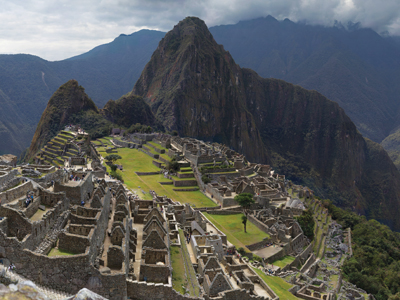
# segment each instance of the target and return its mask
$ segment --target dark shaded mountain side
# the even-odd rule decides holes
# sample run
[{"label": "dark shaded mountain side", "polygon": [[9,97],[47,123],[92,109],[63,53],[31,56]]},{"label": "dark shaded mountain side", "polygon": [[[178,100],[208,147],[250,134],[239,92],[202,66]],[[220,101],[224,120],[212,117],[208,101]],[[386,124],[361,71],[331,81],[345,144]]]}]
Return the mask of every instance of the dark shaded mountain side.
[{"label": "dark shaded mountain side", "polygon": [[24,146],[20,141],[20,139],[31,139],[30,128],[22,121],[20,116],[17,112],[17,109],[12,101],[0,90],[0,151],[0,155],[10,153],[19,153]]},{"label": "dark shaded mountain side", "polygon": [[339,103],[350,117],[363,135],[377,142],[381,142],[393,129],[396,122],[396,115],[399,110],[399,88],[397,83],[400,78],[400,51],[393,41],[382,37],[370,29],[347,30],[342,26],[330,27],[314,26],[298,23],[294,23],[287,19],[279,21],[270,16],[248,21],[242,21],[234,25],[223,25],[209,28],[217,42],[222,44],[232,55],[236,62],[242,66],[255,70],[260,76],[277,78],[300,85],[308,89],[315,89],[330,99]]},{"label": "dark shaded mountain side", "polygon": [[209,140],[223,141],[240,152],[244,153],[250,161],[269,163],[281,173],[286,174],[297,182],[304,183],[314,189],[318,195],[332,199],[338,204],[355,210],[384,221],[399,230],[400,222],[394,214],[400,203],[400,175],[382,147],[375,143],[364,139],[354,124],[339,105],[315,91],[310,91],[278,79],[263,79],[252,70],[242,69],[236,65],[229,53],[216,43],[203,22],[196,18],[186,18],[171,30],[160,43],[135,86],[132,93],[142,96],[151,106],[158,119],[169,129],[177,129],[181,135],[192,136]]},{"label": "dark shaded mountain side", "polygon": [[49,99],[59,86],[71,79],[76,79],[84,86],[86,91],[98,106],[102,107],[109,99],[117,99],[131,90],[133,86],[158,43],[165,33],[149,30],[143,30],[129,35],[120,35],[113,42],[99,46],[84,54],[62,61],[50,62],[31,55],[0,55],[0,102],[2,109],[0,113],[0,137],[3,142],[0,143],[0,154],[11,153],[18,155],[28,146],[41,115],[44,110]]},{"label": "dark shaded mountain side", "polygon": [[52,94],[62,82],[49,66],[50,63],[40,58],[29,55],[0,55],[0,100],[1,104],[0,117],[2,136],[0,147],[0,153],[12,153],[18,155],[29,146],[29,142],[32,138],[36,124],[39,120],[41,114],[45,108],[48,100]]},{"label": "dark shaded mountain side", "polygon": [[142,97],[131,95],[126,95],[115,101],[113,100],[108,101],[104,107],[101,111],[101,115],[103,115],[107,120],[120,126],[127,127],[131,126],[132,124],[141,123],[152,126],[159,125],[155,118],[148,104],[144,101]]}]

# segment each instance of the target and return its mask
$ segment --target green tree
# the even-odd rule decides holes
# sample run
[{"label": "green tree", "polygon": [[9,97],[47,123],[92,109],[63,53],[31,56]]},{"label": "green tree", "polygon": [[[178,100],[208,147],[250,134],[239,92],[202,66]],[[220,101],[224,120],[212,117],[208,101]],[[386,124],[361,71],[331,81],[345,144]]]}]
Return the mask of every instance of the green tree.
[{"label": "green tree", "polygon": [[235,196],[234,200],[241,206],[245,215],[247,217],[248,209],[250,209],[250,206],[255,203],[255,200],[253,199],[253,195],[249,193],[242,193],[240,194]]},{"label": "green tree", "polygon": [[242,217],[242,222],[244,226],[244,232],[247,233],[246,229],[247,221],[247,217],[248,216],[244,215]]},{"label": "green tree", "polygon": [[211,179],[206,175],[202,175],[202,177],[201,178],[204,184],[207,184],[211,182]]},{"label": "green tree", "polygon": [[311,241],[314,237],[314,230],[315,222],[311,211],[310,210],[307,210],[303,211],[302,215],[296,218],[299,224],[303,231],[304,235],[308,237]]},{"label": "green tree", "polygon": [[179,165],[179,164],[176,157],[172,157],[174,158],[169,162],[168,162],[166,166],[167,170],[171,171],[172,172],[178,172],[180,168]]},{"label": "green tree", "polygon": [[175,130],[172,131],[172,136],[178,136],[178,132]]},{"label": "green tree", "polygon": [[122,157],[116,154],[111,154],[107,156],[106,155],[105,160],[113,164],[115,164],[115,163],[117,160],[122,158]]}]

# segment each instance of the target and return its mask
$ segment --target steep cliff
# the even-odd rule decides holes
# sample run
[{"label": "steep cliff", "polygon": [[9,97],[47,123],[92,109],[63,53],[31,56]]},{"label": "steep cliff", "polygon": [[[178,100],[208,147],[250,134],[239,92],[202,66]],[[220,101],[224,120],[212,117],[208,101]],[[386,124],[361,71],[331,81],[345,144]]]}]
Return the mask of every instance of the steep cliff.
[{"label": "steep cliff", "polygon": [[230,54],[215,42],[203,21],[196,18],[186,18],[171,30],[160,43],[133,89],[132,93],[143,97],[150,105],[157,118],[169,129],[177,129],[181,135],[223,142],[243,153],[252,161],[272,164],[274,168],[296,181],[310,186],[319,196],[331,198],[337,204],[348,207],[390,224],[396,229],[400,229],[400,221],[396,217],[400,201],[400,175],[381,146],[375,143],[364,139],[350,119],[338,105],[315,91],[309,91],[281,80],[260,78],[253,70],[239,68],[233,60]]}]

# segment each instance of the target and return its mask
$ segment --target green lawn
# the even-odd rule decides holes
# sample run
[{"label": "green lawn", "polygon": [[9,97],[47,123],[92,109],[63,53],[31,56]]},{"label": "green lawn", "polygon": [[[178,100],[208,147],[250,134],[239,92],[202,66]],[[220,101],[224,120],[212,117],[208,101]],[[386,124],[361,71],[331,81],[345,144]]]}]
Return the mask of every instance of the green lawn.
[{"label": "green lawn", "polygon": [[261,241],[265,238],[269,238],[271,236],[264,232],[259,229],[249,221],[247,223],[247,233],[244,232],[242,221],[242,214],[228,215],[211,215],[207,213],[203,214],[220,230],[225,233],[230,243],[236,246],[236,248],[243,247],[249,252],[246,246]]},{"label": "green lawn", "polygon": [[273,262],[273,265],[277,266],[281,268],[285,267],[288,264],[292,263],[295,259],[295,257],[289,256],[285,256]]},{"label": "green lawn", "polygon": [[256,268],[253,268],[257,273],[264,281],[277,295],[280,299],[291,300],[295,300],[300,299],[291,294],[288,290],[293,286],[282,279],[279,277],[273,276],[269,276],[264,273],[260,270]]},{"label": "green lawn", "polygon": [[[164,178],[163,174],[139,176],[134,172],[156,172],[160,170],[159,168],[152,164],[153,158],[142,152],[136,149],[124,148],[116,149],[122,158],[116,162],[123,165],[123,171],[117,171],[123,176],[124,182],[128,188],[135,190],[139,196],[146,200],[151,200],[152,198],[148,190],[154,190],[158,195],[163,196],[165,195],[175,201],[178,201],[182,203],[189,203],[196,207],[213,207],[217,205],[214,202],[199,191],[182,192],[172,191],[175,187],[172,185],[162,185],[158,182],[172,182],[171,180]],[[108,155],[103,148],[98,148],[99,153],[104,157]],[[142,189],[147,193],[143,195],[140,189]],[[108,165],[106,170],[110,171]]]},{"label": "green lawn", "polygon": [[187,281],[185,272],[185,268],[180,247],[176,246],[171,246],[170,250],[171,258],[171,262],[173,270],[172,273],[172,283],[173,287],[175,290],[183,295],[186,291]]},{"label": "green lawn", "polygon": [[73,253],[64,251],[54,248],[52,248],[48,255],[49,257],[56,256],[71,256],[76,254]]}]

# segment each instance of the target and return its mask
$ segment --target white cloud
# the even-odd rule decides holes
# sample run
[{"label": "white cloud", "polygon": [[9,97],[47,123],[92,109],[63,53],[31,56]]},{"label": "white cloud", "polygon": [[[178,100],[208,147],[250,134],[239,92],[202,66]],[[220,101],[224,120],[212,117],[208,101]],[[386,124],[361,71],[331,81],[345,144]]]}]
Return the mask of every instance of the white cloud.
[{"label": "white cloud", "polygon": [[85,52],[100,44],[111,41],[121,33],[129,34],[143,28],[156,29],[166,31],[170,30],[175,24],[187,16],[196,16],[204,20],[208,26],[236,23],[241,20],[246,20],[271,15],[278,19],[288,18],[294,21],[305,21],[312,24],[332,25],[335,19],[345,24],[350,21],[355,23],[359,22],[366,27],[371,27],[378,32],[386,31],[395,35],[400,35],[400,0],[386,0],[382,1],[370,0],[253,0],[244,1],[234,0],[129,0],[55,0],[51,1],[43,0],[0,0],[0,53],[29,53],[51,60],[62,59]]}]

